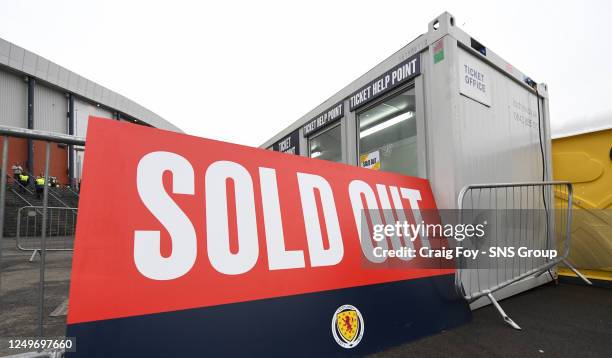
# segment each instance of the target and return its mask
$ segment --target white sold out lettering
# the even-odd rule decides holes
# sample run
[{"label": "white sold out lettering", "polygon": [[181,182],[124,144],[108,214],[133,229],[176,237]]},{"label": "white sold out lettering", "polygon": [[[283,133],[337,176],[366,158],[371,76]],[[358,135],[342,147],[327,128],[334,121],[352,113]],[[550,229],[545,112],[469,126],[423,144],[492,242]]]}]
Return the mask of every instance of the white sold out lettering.
[{"label": "white sold out lettering", "polygon": [[154,152],[146,155],[140,160],[137,170],[137,189],[143,203],[168,231],[172,239],[172,254],[166,258],[160,255],[160,231],[135,231],[134,240],[134,259],[137,269],[146,277],[157,280],[170,280],[181,276],[190,270],[195,262],[197,253],[197,242],[195,230],[191,222],[166,192],[164,188],[162,178],[164,171],[171,171],[173,175],[173,185],[172,192],[176,194],[194,194],[194,172],[190,163],[184,158],[176,154],[167,152]]},{"label": "white sold out lettering", "polygon": [[[415,223],[420,223],[422,220],[418,203],[422,199],[418,190],[389,186],[393,203],[393,207],[387,194],[387,187],[380,184],[376,185],[378,196],[382,206],[379,208],[376,200],[376,196],[370,185],[360,180],[354,180],[349,185],[349,194],[354,216],[363,254],[370,261],[374,263],[379,263],[385,261],[387,257],[374,255],[374,247],[371,232],[367,226],[367,220],[365,220],[365,215],[369,215],[373,226],[382,225],[382,219],[380,215],[380,209],[383,209],[385,220],[387,224],[397,222],[390,210],[394,207],[398,222],[408,222],[405,216],[401,198],[408,200],[413,213]],[[398,250],[404,247],[413,248],[413,242],[405,236],[403,243],[400,237],[391,235],[390,239],[394,250]],[[376,245],[384,250],[388,249],[387,240],[379,240]],[[423,246],[429,247],[429,242],[427,237],[421,235],[421,242]],[[363,206],[362,195],[364,196],[367,207],[367,211]],[[405,260],[411,260],[412,257],[399,258]]]},{"label": "white sold out lettering", "polygon": [[[197,253],[197,236],[191,221],[165,191],[162,178],[165,171],[171,172],[173,179],[172,193],[194,195],[194,170],[190,163],[182,156],[172,153],[159,151],[147,154],[140,160],[137,170],[137,189],[142,202],[167,230],[172,242],[172,251],[169,257],[163,257],[160,252],[160,230],[136,230],[134,236],[134,265],[143,276],[156,280],[172,280],[185,275],[194,265]],[[259,255],[259,245],[252,178],[248,171],[238,163],[227,161],[217,161],[210,165],[205,173],[206,234],[208,257],[214,269],[223,274],[235,275],[247,272],[255,266]],[[343,258],[344,250],[336,209],[330,185],[323,177],[311,174],[297,173],[300,195],[303,207],[307,242],[311,266],[328,266],[338,264]],[[259,168],[263,212],[269,268],[273,270],[306,267],[302,250],[286,250],[284,241],[275,170],[270,168]],[[226,188],[227,179],[232,179],[234,183],[236,209],[238,252],[232,253],[230,249],[228,207]],[[319,190],[330,248],[324,249],[314,193],[315,189]]]},{"label": "white sold out lettering", "polygon": [[[137,169],[137,190],[142,201],[149,211],[168,231],[172,244],[171,254],[166,258],[160,254],[160,230],[136,230],[134,234],[134,260],[137,270],[146,277],[155,280],[170,280],[178,278],[189,272],[195,263],[198,247],[196,231],[190,220],[165,190],[163,183],[163,173],[169,171],[173,177],[171,190],[173,194],[195,195],[194,169],[187,159],[174,153],[158,151],[147,154],[139,161]],[[237,275],[250,271],[258,261],[260,249],[257,226],[253,181],[250,173],[240,164],[229,161],[215,161],[205,171],[206,239],[208,259],[215,270],[226,275]],[[338,217],[331,187],[327,180],[317,175],[296,172],[311,268],[337,265],[344,257],[344,247]],[[383,223],[379,211],[383,209],[385,221],[391,223],[396,221],[389,209],[394,208],[397,221],[406,222],[401,199],[408,199],[416,223],[422,222],[418,203],[421,199],[419,190],[380,185],[376,185],[376,193],[365,181],[353,180],[349,185],[349,194],[363,255],[372,262],[383,262],[385,258],[373,256],[374,248],[366,220],[362,220],[364,211],[363,196],[373,225]],[[282,217],[275,170],[271,168],[259,167],[259,176],[269,270],[305,268],[304,252],[300,250],[286,250],[283,232]],[[236,214],[238,249],[237,253],[231,253],[230,242],[227,191],[227,179],[233,180]],[[319,192],[329,245],[325,250],[314,190]],[[413,247],[412,242],[406,238],[402,244],[401,237],[390,237],[392,248]],[[388,245],[386,240],[377,241],[377,246],[387,249]],[[428,238],[421,237],[422,245],[429,247]],[[379,209],[377,202],[377,196],[381,204]]]}]

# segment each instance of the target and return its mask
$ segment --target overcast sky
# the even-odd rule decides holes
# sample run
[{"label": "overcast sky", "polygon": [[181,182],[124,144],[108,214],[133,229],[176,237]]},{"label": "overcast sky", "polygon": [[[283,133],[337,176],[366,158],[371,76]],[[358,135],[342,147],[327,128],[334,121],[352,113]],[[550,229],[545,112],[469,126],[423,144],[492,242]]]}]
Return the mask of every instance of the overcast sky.
[{"label": "overcast sky", "polygon": [[426,30],[428,22],[445,10],[453,14],[460,27],[536,81],[549,83],[553,129],[568,125],[580,126],[603,113],[611,114],[605,121],[612,123],[612,1],[397,1],[226,1],[74,0],[0,0],[0,37],[21,46],[132,99],[177,125],[189,134],[254,146],[258,146]]}]

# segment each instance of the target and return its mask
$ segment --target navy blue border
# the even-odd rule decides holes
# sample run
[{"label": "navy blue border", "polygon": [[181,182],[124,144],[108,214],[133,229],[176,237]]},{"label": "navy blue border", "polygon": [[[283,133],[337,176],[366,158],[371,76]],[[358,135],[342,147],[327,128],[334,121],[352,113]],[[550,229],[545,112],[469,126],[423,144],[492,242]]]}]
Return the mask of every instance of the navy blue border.
[{"label": "navy blue border", "polygon": [[[433,277],[320,292],[202,308],[68,325],[67,336],[76,337],[76,352],[68,353],[67,357],[172,357],[177,356],[210,357],[265,357],[361,356],[460,325],[470,320],[471,313],[466,302],[457,296],[453,288],[454,275],[442,275]],[[356,347],[349,349],[340,347],[334,340],[331,329],[332,317],[337,308],[346,303],[356,307],[363,315],[365,331],[361,342]]]}]

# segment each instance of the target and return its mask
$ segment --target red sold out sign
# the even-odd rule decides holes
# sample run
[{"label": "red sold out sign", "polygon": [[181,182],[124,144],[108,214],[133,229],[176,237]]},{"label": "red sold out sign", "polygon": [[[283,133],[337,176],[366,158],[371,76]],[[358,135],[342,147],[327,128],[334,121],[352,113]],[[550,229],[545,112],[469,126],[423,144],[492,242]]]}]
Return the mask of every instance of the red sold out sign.
[{"label": "red sold out sign", "polygon": [[[426,180],[247,147],[101,119],[92,119],[89,124],[82,194],[80,204],[70,297],[69,324],[224,304],[405,280],[453,273],[447,269],[371,269],[363,260],[376,264],[386,260],[370,256],[374,246],[396,246],[391,240],[375,241],[362,232],[361,217],[363,210],[393,209],[397,217],[419,222],[418,210],[435,208],[434,198]],[[422,246],[427,238],[419,238],[413,244]]]}]

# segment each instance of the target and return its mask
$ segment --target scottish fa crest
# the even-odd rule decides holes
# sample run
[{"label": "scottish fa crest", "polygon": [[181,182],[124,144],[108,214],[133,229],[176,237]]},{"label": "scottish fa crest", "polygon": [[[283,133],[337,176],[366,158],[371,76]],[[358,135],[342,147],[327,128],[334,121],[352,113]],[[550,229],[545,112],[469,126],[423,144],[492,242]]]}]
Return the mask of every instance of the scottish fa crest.
[{"label": "scottish fa crest", "polygon": [[333,316],[331,328],[334,338],[339,345],[347,349],[352,348],[359,344],[363,336],[364,330],[364,320],[357,308],[351,305],[343,305],[337,309]]}]

